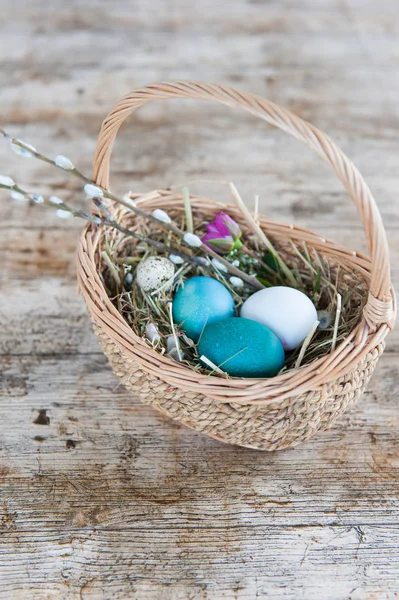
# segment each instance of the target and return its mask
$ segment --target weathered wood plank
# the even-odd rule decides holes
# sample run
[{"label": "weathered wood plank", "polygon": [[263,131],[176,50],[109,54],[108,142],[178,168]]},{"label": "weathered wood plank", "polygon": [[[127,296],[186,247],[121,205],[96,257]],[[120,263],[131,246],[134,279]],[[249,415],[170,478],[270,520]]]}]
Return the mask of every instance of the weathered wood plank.
[{"label": "weathered wood plank", "polygon": [[[71,534],[38,533],[6,534],[6,539],[27,549],[35,548],[35,560],[27,564],[29,553],[10,553],[6,581],[2,593],[12,595],[17,589],[31,598],[81,598],[85,599],[124,598],[181,600],[192,599],[205,600],[221,598],[248,600],[271,597],[278,599],[296,600],[302,596],[310,600],[340,600],[345,597],[354,600],[371,600],[377,598],[394,598],[398,561],[391,556],[399,537],[398,528],[393,526],[389,533],[383,527],[333,527],[319,528],[313,526],[297,531],[282,527],[246,527],[244,523],[224,529],[217,527],[210,529],[190,514],[191,525],[169,528],[169,535],[165,537],[163,529],[139,529],[134,532],[102,531],[95,527],[77,530]],[[46,566],[46,580],[41,577],[43,562]],[[31,586],[26,585],[27,572],[31,582]]]}]

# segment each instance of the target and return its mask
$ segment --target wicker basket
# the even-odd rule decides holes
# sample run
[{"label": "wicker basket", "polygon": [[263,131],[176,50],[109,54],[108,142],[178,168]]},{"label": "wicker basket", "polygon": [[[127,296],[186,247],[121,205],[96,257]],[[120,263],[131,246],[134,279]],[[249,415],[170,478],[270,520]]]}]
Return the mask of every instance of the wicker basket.
[{"label": "wicker basket", "polygon": [[[374,200],[360,173],[336,145],[323,133],[285,109],[254,95],[246,94],[224,86],[187,82],[150,85],[124,97],[109,114],[103,122],[94,159],[93,181],[108,189],[110,161],[114,140],[123,121],[140,106],[157,99],[186,98],[217,101],[229,107],[240,108],[278,127],[306,144],[333,168],[357,207],[366,234],[370,257],[348,250],[305,229],[273,222],[261,217],[260,225],[274,240],[300,242],[304,240],[329,260],[341,265],[348,273],[361,272],[368,284],[368,297],[361,321],[345,340],[331,353],[299,369],[294,369],[270,379],[226,379],[199,374],[152,349],[148,342],[135,334],[108,298],[98,272],[100,263],[98,244],[105,231],[90,224],[83,231],[78,250],[78,280],[101,346],[115,372],[127,389],[167,416],[209,436],[229,443],[262,450],[275,450],[294,446],[332,425],[339,416],[361,396],[384,348],[384,339],[393,326],[396,310],[394,292],[391,285],[388,246],[381,218]],[[157,190],[143,196],[137,195],[137,201],[147,210],[161,207],[183,211],[183,202],[180,195],[167,190]],[[240,216],[235,207],[223,205],[203,198],[193,198],[193,208],[199,207],[211,218],[221,207],[239,220]],[[132,226],[132,213],[114,207],[118,218]]]}]

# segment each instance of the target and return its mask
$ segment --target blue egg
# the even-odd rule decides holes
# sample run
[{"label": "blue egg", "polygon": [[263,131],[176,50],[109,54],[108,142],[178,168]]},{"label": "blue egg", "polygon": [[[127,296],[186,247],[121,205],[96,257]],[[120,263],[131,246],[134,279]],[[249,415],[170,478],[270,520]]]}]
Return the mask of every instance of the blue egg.
[{"label": "blue egg", "polygon": [[173,320],[192,340],[197,341],[206,325],[231,316],[235,315],[235,306],[233,298],[228,289],[216,279],[204,276],[196,276],[185,281],[183,287],[179,288],[174,297],[173,302]]},{"label": "blue egg", "polygon": [[271,377],[277,374],[283,366],[285,357],[283,345],[275,334],[267,327],[255,321],[239,317],[224,319],[206,326],[204,330],[198,345],[199,357],[204,356],[227,373],[236,377],[259,378]]}]

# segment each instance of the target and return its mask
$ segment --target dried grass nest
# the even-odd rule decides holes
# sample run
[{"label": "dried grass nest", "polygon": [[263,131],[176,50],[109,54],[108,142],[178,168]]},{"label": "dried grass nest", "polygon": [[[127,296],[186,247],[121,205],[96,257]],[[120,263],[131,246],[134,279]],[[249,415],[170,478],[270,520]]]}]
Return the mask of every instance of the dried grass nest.
[{"label": "dried grass nest", "polygon": [[[286,353],[286,360],[281,373],[302,365],[307,365],[331,352],[359,323],[367,297],[367,282],[361,270],[357,271],[321,252],[304,241],[296,243],[292,240],[284,240],[271,234],[270,240],[294,276],[297,288],[311,298],[317,308],[320,325],[307,345]],[[177,265],[172,289],[146,293],[137,285],[135,272],[139,262],[152,255],[169,256],[165,253],[160,253],[150,245],[123,236],[116,231],[107,231],[102,239],[100,248],[103,259],[100,270],[107,293],[115,306],[135,333],[146,339],[146,329],[149,323],[154,323],[158,330],[160,338],[151,343],[155,351],[164,354],[168,352],[167,340],[175,332],[178,338],[183,357],[182,363],[194,371],[209,375],[222,376],[216,371],[206,369],[200,364],[196,345],[176,325],[172,326],[169,307],[176,289],[183,284],[185,279],[198,275],[209,275],[209,259],[208,267],[190,264]],[[250,274],[257,272],[265,286],[291,285],[271,254],[263,248],[256,237],[248,228],[242,218],[237,218],[235,207],[230,207],[242,229],[246,244],[266,265],[266,269],[242,252],[235,250],[227,258],[240,261],[240,268]],[[152,222],[138,216],[130,218],[126,213],[123,222],[133,231],[156,240],[165,242],[165,232]],[[212,276],[229,288],[234,298],[238,315],[241,304],[255,291],[247,285],[238,289],[232,286],[227,273],[212,266]],[[205,234],[205,225],[209,218],[209,212],[196,208],[193,210],[194,230],[199,235]],[[184,211],[176,209],[169,211],[170,218],[183,230],[186,224]],[[182,240],[168,231],[167,240],[169,245],[179,249]],[[302,350],[299,366],[298,359]],[[186,253],[191,251],[184,247]],[[176,358],[174,351],[170,354]]]}]

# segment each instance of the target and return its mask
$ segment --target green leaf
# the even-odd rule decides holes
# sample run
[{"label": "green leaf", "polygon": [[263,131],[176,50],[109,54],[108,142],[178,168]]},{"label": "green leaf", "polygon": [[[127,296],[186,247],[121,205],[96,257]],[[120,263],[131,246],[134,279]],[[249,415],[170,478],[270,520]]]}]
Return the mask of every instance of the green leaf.
[{"label": "green leaf", "polygon": [[278,262],[274,254],[270,252],[267,252],[264,256],[264,261],[272,270],[277,272],[278,270]]},{"label": "green leaf", "polygon": [[321,269],[319,268],[317,269],[317,273],[313,286],[313,290],[315,294],[318,294],[320,290],[321,276]]}]

